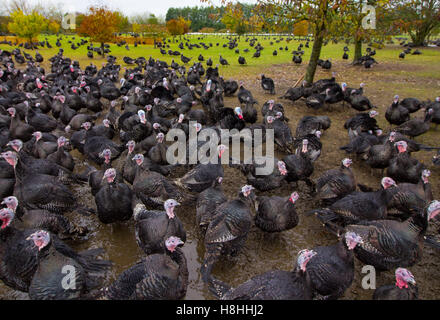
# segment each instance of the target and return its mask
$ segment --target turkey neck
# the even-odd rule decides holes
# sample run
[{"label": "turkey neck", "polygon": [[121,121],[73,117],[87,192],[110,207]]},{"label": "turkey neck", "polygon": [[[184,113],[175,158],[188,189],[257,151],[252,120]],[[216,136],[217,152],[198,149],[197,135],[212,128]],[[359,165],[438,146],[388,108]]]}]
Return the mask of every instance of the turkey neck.
[{"label": "turkey neck", "polygon": [[388,151],[392,153],[393,151],[394,145],[393,147],[394,143],[395,142],[390,141],[389,139],[389,137],[383,145],[387,150]]},{"label": "turkey neck", "polygon": [[352,177],[353,177],[353,173],[350,167],[346,167],[345,165],[341,164],[340,171],[344,174],[346,174]]},{"label": "turkey neck", "polygon": [[138,165],[136,164],[137,167],[136,170],[135,178],[136,177],[140,174],[144,173],[145,175],[149,175],[151,173],[150,169],[146,163],[145,164],[145,159],[141,165]]},{"label": "turkey neck", "polygon": [[38,156],[38,148],[40,144],[44,143],[41,139],[37,141],[35,141],[35,143],[33,145],[33,154]]},{"label": "turkey neck", "polygon": [[60,146],[60,148],[59,146],[56,152],[56,157],[59,161],[64,155],[64,146]]},{"label": "turkey neck", "polygon": [[312,283],[306,267],[306,271],[304,273],[297,265],[292,273],[292,277],[297,278],[302,282],[304,291],[304,297],[307,299],[312,299]]},{"label": "turkey neck", "polygon": [[424,123],[430,123],[433,117],[434,113],[427,113],[424,119]]},{"label": "turkey neck", "polygon": [[250,195],[247,197],[246,197],[240,192],[239,196],[239,200],[245,204],[248,209],[250,209],[252,206],[254,202],[253,199],[249,198],[252,196]]},{"label": "turkey neck", "polygon": [[[15,167],[14,169],[15,175],[17,182],[21,184],[22,180],[22,179],[27,173],[26,168],[22,160],[21,161],[22,156],[24,153],[23,151],[20,151],[20,153],[17,158],[17,162]],[[23,152],[23,154],[21,153]]]},{"label": "turkey neck", "polygon": [[309,149],[311,147],[308,147],[307,150],[307,152],[302,152],[301,150],[300,155],[300,157],[304,159],[305,160],[310,162]]},{"label": "turkey neck", "polygon": [[337,246],[337,250],[338,256],[347,261],[351,263],[354,263],[354,257],[353,250],[349,250],[347,246],[344,238],[343,238],[338,242]]},{"label": "turkey neck", "polygon": [[159,107],[159,105],[154,104],[149,112],[147,109],[146,114],[146,118],[147,122],[152,123],[154,122],[154,117],[158,117],[158,113],[157,110]]},{"label": "turkey neck", "polygon": [[115,178],[112,182],[108,183],[109,188],[113,191],[117,191],[116,192],[118,191],[118,187],[119,183],[117,183],[116,178],[117,180],[116,176]]},{"label": "turkey neck", "polygon": [[19,126],[21,121],[18,118],[18,114],[17,114],[13,117],[11,117],[10,126],[9,130],[12,131]]},{"label": "turkey neck", "polygon": [[398,108],[397,107],[399,104],[399,102],[393,102],[391,106],[392,109]]},{"label": "turkey neck", "polygon": [[184,286],[185,288],[188,281],[189,273],[188,271],[186,258],[180,247],[176,248],[174,252],[171,252],[167,250],[167,254],[172,260],[178,264],[179,268],[179,273],[182,277]]},{"label": "turkey neck", "polygon": [[406,171],[406,162],[407,164],[410,160],[410,156],[409,153],[405,151],[406,152],[401,152],[396,155],[395,158],[397,163],[399,164],[396,164],[402,168],[400,169],[405,169]]},{"label": "turkey neck", "polygon": [[[0,239],[2,242],[6,242],[8,239],[12,239],[17,232],[17,229],[10,225],[6,227],[5,228],[0,230]],[[11,225],[13,222],[12,220]]]},{"label": "turkey neck", "polygon": [[53,245],[52,244],[52,240],[50,240],[50,242],[43,248],[39,251],[38,252],[38,257],[39,261],[41,261],[51,256],[55,256],[57,252]]},{"label": "turkey neck", "polygon": [[424,182],[422,178],[421,180],[422,186],[424,194],[424,196],[425,200],[430,202],[431,201],[433,200],[433,197],[431,185],[429,182],[425,183]]}]

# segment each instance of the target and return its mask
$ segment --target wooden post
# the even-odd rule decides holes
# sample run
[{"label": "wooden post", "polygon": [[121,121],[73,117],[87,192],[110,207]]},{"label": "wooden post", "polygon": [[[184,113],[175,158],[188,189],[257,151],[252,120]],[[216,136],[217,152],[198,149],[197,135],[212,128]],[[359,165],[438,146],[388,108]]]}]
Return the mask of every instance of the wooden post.
[{"label": "wooden post", "polygon": [[293,87],[296,87],[301,80],[305,77],[305,74],[303,74],[297,81]]}]

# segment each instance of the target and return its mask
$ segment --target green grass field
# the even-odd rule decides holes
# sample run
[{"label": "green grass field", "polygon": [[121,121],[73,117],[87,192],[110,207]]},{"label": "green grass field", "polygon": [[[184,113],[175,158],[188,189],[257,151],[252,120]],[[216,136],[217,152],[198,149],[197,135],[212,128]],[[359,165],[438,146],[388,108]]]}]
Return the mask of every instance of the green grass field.
[{"label": "green grass field", "polygon": [[[203,36],[189,35],[184,38],[191,39],[192,43],[204,42],[208,45],[212,43],[212,47],[208,49],[195,49],[190,50],[184,46],[184,51],[177,48],[180,41],[176,36],[174,44],[172,37],[166,40],[172,50],[178,50],[188,57],[193,57],[189,65],[194,62],[198,62],[197,58],[200,53],[207,59],[211,56],[214,65],[219,64],[219,56],[221,55],[229,62],[230,66],[220,66],[220,73],[228,77],[239,77],[244,74],[258,74],[262,69],[267,68],[274,64],[292,64],[292,51],[298,49],[299,41],[292,41],[288,43],[284,40],[277,43],[273,40],[280,37],[273,37],[257,36],[258,41],[264,47],[259,58],[252,58],[255,49],[249,46],[249,42],[245,41],[247,37],[241,37],[238,43],[239,54],[235,54],[235,49],[231,50],[222,46],[229,41],[225,36]],[[414,75],[424,77],[440,79],[439,67],[440,61],[440,48],[422,48],[423,54],[419,56],[407,55],[404,61],[417,66],[429,66],[433,68],[416,68]],[[162,55],[159,50],[151,45],[140,45],[136,48],[130,44],[130,50],[126,50],[124,46],[119,47],[115,44],[110,45],[111,54],[118,58],[117,62],[123,66],[128,66],[121,60],[125,55],[134,58],[142,56],[147,58],[151,57],[171,63],[172,59],[181,64],[180,56]],[[81,38],[77,36],[63,36],[62,44],[64,55],[80,62],[82,66],[92,63],[99,64],[106,61],[96,53],[93,59],[87,58],[87,45],[82,46],[75,50],[71,49],[69,39],[75,43],[79,42]],[[350,63],[354,53],[354,45],[349,45],[349,60],[342,60],[344,43],[334,44],[330,43],[322,48],[321,59],[331,58],[333,62],[340,61]],[[377,49],[375,59],[380,62],[399,62],[398,55],[402,50],[396,39],[394,45],[387,45],[382,49]],[[57,53],[59,48],[55,46],[56,36],[47,36],[41,35],[40,40],[47,38],[53,47],[52,49],[42,48],[38,51],[47,59]],[[304,48],[303,65],[307,64],[310,57],[312,41],[309,48]],[[238,63],[238,58],[241,54],[246,59],[247,65],[241,67]],[[0,45],[1,49],[10,50],[14,47],[6,45]],[[273,57],[272,52],[277,49],[278,55]],[[280,46],[284,48],[288,46],[288,50],[279,50]],[[250,49],[248,53],[242,51],[246,48]],[[275,43],[271,46],[270,41]],[[365,53],[366,44],[363,49]],[[100,45],[95,42],[95,46]],[[29,52],[32,50],[24,50]]]}]

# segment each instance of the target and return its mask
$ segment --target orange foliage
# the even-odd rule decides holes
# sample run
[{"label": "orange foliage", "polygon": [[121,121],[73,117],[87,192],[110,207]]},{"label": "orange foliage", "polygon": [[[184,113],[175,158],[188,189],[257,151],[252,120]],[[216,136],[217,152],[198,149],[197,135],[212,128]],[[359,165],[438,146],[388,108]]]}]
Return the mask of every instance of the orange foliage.
[{"label": "orange foliage", "polygon": [[88,14],[84,18],[80,25],[78,33],[81,35],[90,37],[92,41],[103,43],[114,40],[114,35],[117,31],[117,27],[119,23],[119,15],[103,6],[104,7],[90,7]]},{"label": "orange foliage", "polygon": [[307,21],[305,20],[304,20],[294,24],[293,31],[295,36],[306,36],[308,35],[308,31],[309,25]]},{"label": "orange foliage", "polygon": [[177,35],[182,35],[188,33],[190,29],[191,21],[187,20],[186,20],[182,17],[177,18],[179,19],[172,19],[167,22],[166,26],[169,33],[174,36]]}]

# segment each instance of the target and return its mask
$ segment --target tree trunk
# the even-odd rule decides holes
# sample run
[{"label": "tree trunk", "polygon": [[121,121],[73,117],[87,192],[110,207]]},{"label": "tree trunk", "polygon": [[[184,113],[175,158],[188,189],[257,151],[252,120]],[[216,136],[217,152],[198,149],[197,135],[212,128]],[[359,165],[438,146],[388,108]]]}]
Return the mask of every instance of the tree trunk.
[{"label": "tree trunk", "polygon": [[417,30],[415,34],[411,34],[411,37],[412,41],[415,46],[423,46],[427,35],[427,33],[423,27],[421,30]]},{"label": "tree trunk", "polygon": [[416,31],[415,29],[415,33],[410,32],[410,36],[414,45],[417,46],[424,46],[428,36],[429,36],[434,26],[430,23],[426,22],[420,26]]},{"label": "tree trunk", "polygon": [[32,37],[33,36],[29,37],[29,44],[32,51],[34,48],[32,38]]},{"label": "tree trunk", "polygon": [[355,42],[355,50],[354,54],[353,63],[355,62],[362,57],[362,40],[360,39],[356,39]]},{"label": "tree trunk", "polygon": [[324,38],[323,31],[323,25],[321,28],[317,28],[317,32],[315,34],[315,38],[313,46],[311,55],[307,69],[305,77],[305,81],[306,81],[308,85],[312,84],[316,70],[317,64],[317,62],[320,57],[321,50],[323,43]]},{"label": "tree trunk", "polygon": [[105,51],[104,44],[102,41],[101,44],[102,57],[105,58],[105,54],[104,49]]}]

